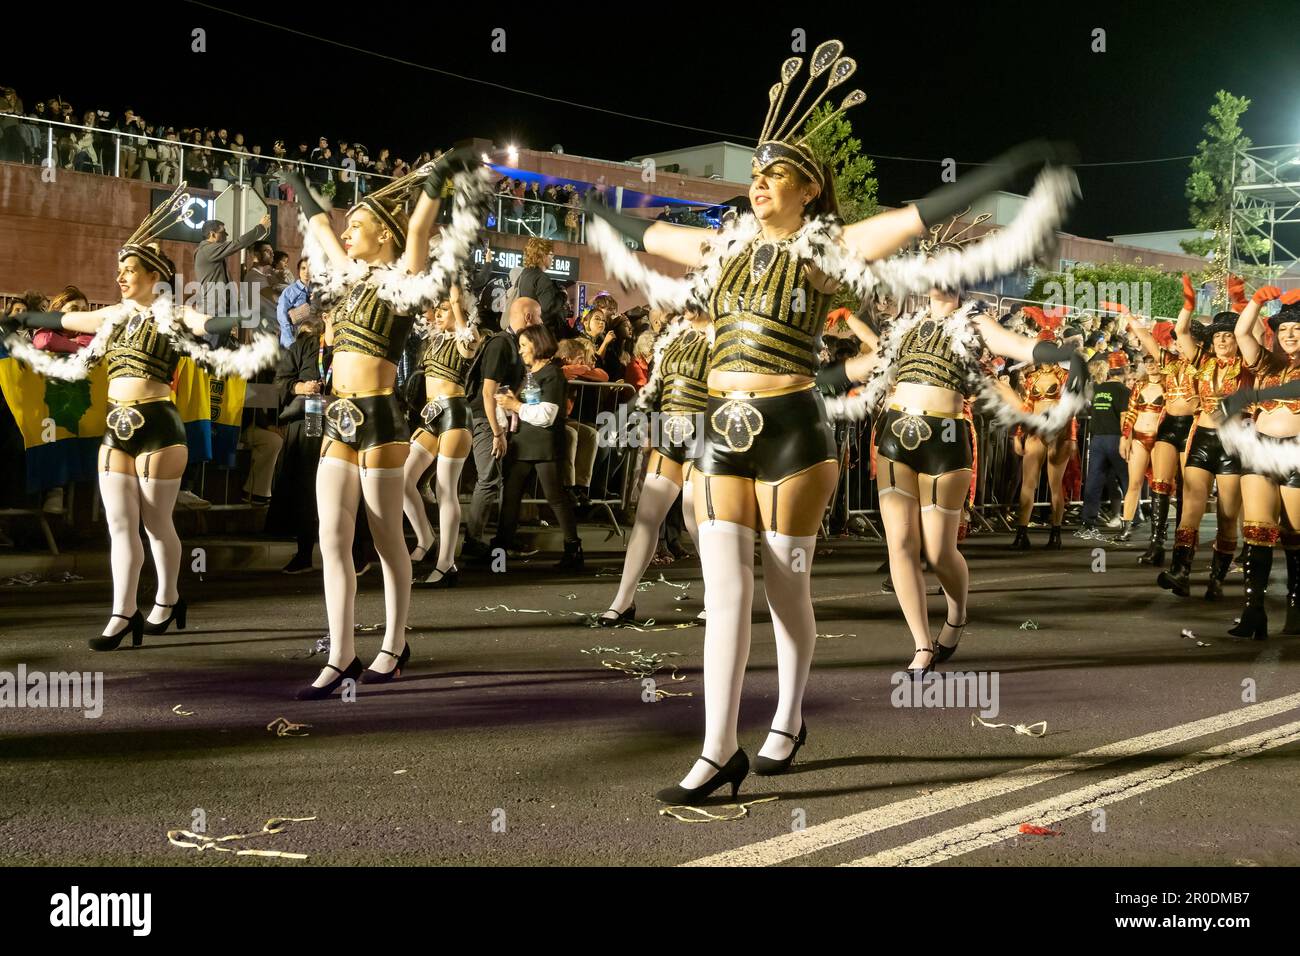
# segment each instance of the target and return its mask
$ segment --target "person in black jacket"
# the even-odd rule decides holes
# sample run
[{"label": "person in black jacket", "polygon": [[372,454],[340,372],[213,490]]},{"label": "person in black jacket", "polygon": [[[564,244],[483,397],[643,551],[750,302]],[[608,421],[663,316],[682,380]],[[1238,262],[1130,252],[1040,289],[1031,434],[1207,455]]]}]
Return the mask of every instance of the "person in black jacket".
[{"label": "person in black jacket", "polygon": [[528,477],[536,470],[544,494],[564,533],[564,556],[554,567],[564,570],[582,570],[583,556],[571,499],[564,487],[560,462],[566,451],[566,409],[567,383],[560,366],[552,361],[558,348],[554,337],[542,326],[530,326],[519,333],[519,352],[526,374],[517,397],[511,392],[497,398],[498,405],[519,416],[519,430],[511,441],[505,462],[505,477],[498,531],[491,548],[518,549],[515,541],[520,503]]},{"label": "person in black jacket", "polygon": [[[325,396],[329,391],[333,335],[327,319],[318,318],[313,308],[312,314],[296,323],[297,338],[282,354],[275,378],[281,410],[278,421],[285,429],[285,441],[267,519],[267,531],[272,534],[292,534],[297,540],[297,552],[281,572],[288,574],[313,572],[313,550],[318,537],[318,514],[315,490],[322,435],[306,435],[305,401],[308,396]],[[359,577],[371,567],[376,556],[364,510],[359,508],[353,544],[353,561]]]},{"label": "person in black jacket", "polygon": [[563,289],[544,271],[551,267],[553,261],[552,244],[550,240],[533,238],[527,241],[524,252],[524,267],[516,282],[517,296],[535,299],[541,307],[543,325],[557,341],[574,335],[567,322],[569,303]]}]

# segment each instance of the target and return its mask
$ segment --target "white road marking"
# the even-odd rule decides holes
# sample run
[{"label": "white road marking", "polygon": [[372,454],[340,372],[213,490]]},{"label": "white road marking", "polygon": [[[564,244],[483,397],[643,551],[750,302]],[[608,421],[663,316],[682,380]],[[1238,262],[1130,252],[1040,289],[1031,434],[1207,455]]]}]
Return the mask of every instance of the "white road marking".
[{"label": "white road marking", "polygon": [[980,780],[955,785],[931,794],[910,798],[688,862],[685,866],[764,866],[811,854],[882,830],[1045,783],[1075,771],[1091,769],[1111,761],[1155,750],[1266,718],[1300,707],[1300,692],[1270,702],[1259,703],[1181,725],[1123,740],[1081,753],[1023,767]]},{"label": "white road marking", "polygon": [[1300,721],[1285,725],[1209,748],[1196,754],[1179,757],[959,827],[952,828],[922,839],[854,860],[841,866],[929,866],[1017,837],[1021,823],[1049,827],[1062,820],[1090,813],[1095,809],[1136,796],[1271,749],[1300,741]]}]

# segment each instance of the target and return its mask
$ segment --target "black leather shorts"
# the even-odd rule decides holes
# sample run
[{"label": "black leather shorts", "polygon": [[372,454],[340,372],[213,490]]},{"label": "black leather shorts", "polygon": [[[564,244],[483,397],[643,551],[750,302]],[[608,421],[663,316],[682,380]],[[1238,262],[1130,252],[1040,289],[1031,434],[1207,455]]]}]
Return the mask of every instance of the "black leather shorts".
[{"label": "black leather shorts", "polygon": [[[1300,470],[1294,470],[1284,475],[1278,475],[1274,473],[1259,471],[1243,464],[1242,475],[1256,475],[1266,478],[1280,487],[1295,489],[1300,489]],[[1294,445],[1300,438],[1294,437],[1287,438],[1264,435],[1257,435],[1258,441],[1265,446]]]},{"label": "black leather shorts", "polygon": [[167,397],[138,403],[109,401],[103,445],[120,451],[133,457],[150,453],[168,447],[187,444],[185,429],[179,412],[171,398]]},{"label": "black leather shorts", "polygon": [[936,476],[971,468],[973,461],[973,447],[970,423],[965,418],[920,414],[918,410],[895,406],[889,406],[877,430],[877,455],[906,466],[918,474]]},{"label": "black leather shorts", "polygon": [[455,429],[471,430],[472,420],[467,398],[463,396],[441,396],[429,400],[421,411],[421,418],[423,425],[418,428],[416,433],[424,431],[436,436]]},{"label": "black leather shorts", "polygon": [[825,461],[838,461],[838,452],[834,432],[824,404],[811,383],[798,391],[764,397],[761,392],[730,391],[723,394],[710,393],[705,413],[706,426],[701,455],[694,463],[704,475],[735,477],[774,484]]},{"label": "black leather shorts", "polygon": [[1242,467],[1239,459],[1225,451],[1218,436],[1217,430],[1197,426],[1188,450],[1184,468],[1196,467],[1207,471],[1215,475],[1241,475]]},{"label": "black leather shorts", "polygon": [[326,439],[339,442],[358,452],[387,444],[409,442],[411,436],[405,415],[394,392],[389,390],[379,394],[348,397],[338,396],[325,408],[323,433]]},{"label": "black leather shorts", "polygon": [[702,451],[704,437],[702,433],[705,417],[703,410],[696,412],[673,410],[664,410],[659,413],[658,421],[659,432],[655,449],[663,457],[680,465],[697,458]]},{"label": "black leather shorts", "polygon": [[1196,417],[1195,415],[1172,416],[1166,414],[1162,419],[1157,431],[1155,441],[1168,443],[1177,448],[1180,454],[1186,447],[1188,436]]}]

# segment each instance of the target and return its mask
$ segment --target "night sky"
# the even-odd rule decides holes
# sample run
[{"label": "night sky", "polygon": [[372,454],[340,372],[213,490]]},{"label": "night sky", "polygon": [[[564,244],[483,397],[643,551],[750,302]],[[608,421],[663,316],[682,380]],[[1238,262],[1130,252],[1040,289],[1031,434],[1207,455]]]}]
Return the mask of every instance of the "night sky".
[{"label": "night sky", "polygon": [[[220,7],[384,54],[581,103],[716,131],[699,132],[557,104],[352,52],[230,16],[204,5],[175,0],[160,23],[140,16],[142,9],[100,3],[79,14],[77,54],[54,56],[46,44],[8,44],[0,81],[16,87],[26,102],[60,93],[78,109],[137,110],[153,123],[224,126],[269,150],[272,140],[350,139],[406,157],[473,134],[544,150],[561,143],[567,153],[614,159],[729,138],[752,142],[762,123],[767,94],[797,26],[807,31],[808,46],[838,36],[860,65],[853,82],[869,99],[850,114],[866,152],[936,161],[876,160],[882,202],[896,204],[934,188],[943,156],[978,163],[1021,140],[1041,136],[1074,141],[1084,164],[1192,154],[1217,88],[1253,99],[1243,125],[1257,145],[1300,142],[1300,30],[1282,2],[1243,12],[1226,3],[1026,4],[969,3],[948,13],[930,3],[811,5],[805,15],[795,5],[618,3],[594,9],[555,4],[476,4],[450,15],[446,4],[366,4],[364,16],[318,4],[218,3]],[[1085,237],[1186,227],[1187,160],[1143,165],[1079,168],[1085,198],[1065,227]],[[207,30],[207,53],[190,52],[190,30]],[[507,52],[490,52],[492,28],[505,27]],[[1093,54],[1091,31],[1105,28],[1107,52]],[[672,23],[673,11],[689,11],[689,22]],[[368,11],[393,11],[380,20]]]}]

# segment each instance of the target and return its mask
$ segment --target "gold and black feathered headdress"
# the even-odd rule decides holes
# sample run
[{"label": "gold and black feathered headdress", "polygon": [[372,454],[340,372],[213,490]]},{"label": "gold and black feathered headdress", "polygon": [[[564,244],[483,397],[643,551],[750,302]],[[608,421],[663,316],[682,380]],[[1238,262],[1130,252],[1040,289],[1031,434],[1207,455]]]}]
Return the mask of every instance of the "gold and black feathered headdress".
[{"label": "gold and black feathered headdress", "polygon": [[366,195],[347,211],[348,218],[358,209],[363,208],[369,212],[393,233],[397,240],[399,250],[404,249],[407,236],[405,227],[393,214],[393,212],[383,199],[400,206],[405,202],[408,193],[417,182],[421,182],[428,176],[433,165],[432,161]]},{"label": "gold and black feathered headdress", "polygon": [[981,213],[968,223],[959,226],[961,219],[971,211],[967,209],[946,222],[937,223],[929,229],[929,235],[918,242],[918,251],[927,256],[933,256],[940,252],[950,250],[961,251],[966,244],[985,238],[985,234],[975,235],[970,231],[990,218],[992,213]]},{"label": "gold and black feathered headdress", "polygon": [[161,274],[166,282],[171,283],[175,276],[174,267],[153,245],[166,230],[176,223],[183,221],[191,196],[185,190],[188,184],[182,181],[169,198],[157,206],[135,231],[117,253],[119,263],[131,256],[136,256],[148,268]]},{"label": "gold and black feathered headdress", "polygon": [[[809,67],[809,74],[801,90],[787,108],[786,96],[791,85],[802,69],[804,60],[800,57],[790,57],[782,64],[780,81],[769,90],[769,106],[759,143],[752,161],[754,172],[765,172],[780,161],[791,164],[824,189],[826,184],[819,164],[808,144],[809,137],[833,118],[848,109],[865,101],[866,95],[860,90],[854,90],[847,95],[837,109],[807,134],[800,134],[801,127],[832,90],[846,81],[856,70],[856,61],[843,55],[843,42],[829,39],[815,48]],[[822,74],[827,74],[827,84],[801,115],[797,111],[813,82]]]}]

